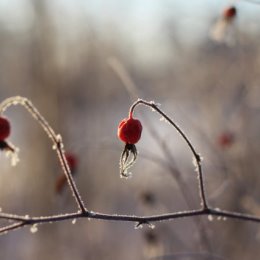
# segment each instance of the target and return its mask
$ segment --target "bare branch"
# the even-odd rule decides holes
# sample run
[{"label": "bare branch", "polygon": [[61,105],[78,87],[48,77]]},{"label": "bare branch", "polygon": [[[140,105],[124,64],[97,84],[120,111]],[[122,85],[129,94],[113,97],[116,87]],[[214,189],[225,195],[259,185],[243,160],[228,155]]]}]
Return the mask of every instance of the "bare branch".
[{"label": "bare branch", "polygon": [[176,129],[185,141],[192,152],[197,166],[199,183],[199,187],[201,200],[202,208],[207,209],[208,207],[205,192],[203,176],[202,172],[201,161],[201,156],[198,154],[188,138],[187,137],[177,124],[173,122],[173,120],[166,115],[153,101],[149,102],[141,99],[139,99],[132,105],[130,109],[130,113],[133,113],[134,110],[137,105],[142,104],[146,106],[150,107],[156,111],[162,116]]},{"label": "bare branch", "polygon": [[138,224],[136,225],[151,225],[151,223],[182,218],[189,218],[199,216],[215,216],[223,219],[227,218],[260,223],[260,217],[241,213],[222,210],[218,209],[214,209],[208,206],[206,196],[202,171],[201,158],[183,131],[174,123],[172,119],[165,114],[155,103],[142,100],[138,100],[130,107],[130,112],[133,112],[136,107],[141,104],[150,107],[166,119],[180,134],[185,141],[195,157],[195,161],[198,168],[199,190],[201,198],[202,206],[200,209],[163,214],[148,216],[123,215],[113,214],[107,214],[89,211],[84,207],[84,203],[81,199],[75,183],[71,174],[64,152],[63,144],[60,136],[56,134],[46,121],[28,99],[20,97],[13,97],[6,100],[0,104],[0,113],[10,106],[19,104],[25,107],[30,113],[41,125],[56,146],[56,150],[61,162],[63,169],[71,188],[71,191],[75,198],[80,210],[77,212],[65,214],[49,216],[31,217],[27,215],[23,216],[1,212],[0,215],[0,219],[5,219],[11,221],[15,221],[15,223],[0,228],[0,234],[4,234],[9,231],[14,230],[27,225],[31,226],[39,224],[49,223],[81,218],[94,219],[110,221],[133,222]]},{"label": "bare branch", "polygon": [[24,107],[32,116],[35,120],[39,122],[43,129],[46,133],[48,137],[52,140],[53,144],[53,148],[55,149],[60,160],[61,165],[70,187],[73,195],[79,208],[82,212],[86,211],[85,207],[75,183],[70,171],[66,157],[64,153],[64,147],[61,136],[58,134],[56,134],[49,124],[40,113],[32,103],[31,101],[24,97],[16,96],[15,97],[11,97],[4,100],[0,105],[0,114],[2,114],[8,107],[16,105],[20,105]]}]

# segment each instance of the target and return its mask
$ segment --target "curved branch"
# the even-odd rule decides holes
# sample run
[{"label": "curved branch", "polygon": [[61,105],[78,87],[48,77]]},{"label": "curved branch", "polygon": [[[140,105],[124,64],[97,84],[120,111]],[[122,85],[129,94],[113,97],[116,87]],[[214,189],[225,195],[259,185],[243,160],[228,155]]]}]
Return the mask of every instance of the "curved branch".
[{"label": "curved branch", "polygon": [[208,204],[206,198],[204,183],[202,171],[201,162],[201,156],[198,154],[188,138],[177,124],[173,122],[173,120],[164,113],[153,101],[149,102],[141,99],[138,99],[131,107],[129,113],[133,113],[135,108],[140,104],[150,107],[153,109],[163,117],[168,122],[173,126],[182,137],[185,141],[193,154],[196,164],[198,173],[199,187],[200,194],[202,207],[203,209],[207,209],[208,208]]},{"label": "curved branch", "polygon": [[79,208],[82,212],[86,211],[83,200],[82,200],[71,173],[66,157],[64,153],[64,146],[60,135],[55,133],[53,129],[28,98],[16,96],[15,97],[11,97],[4,100],[0,105],[0,114],[2,114],[8,107],[16,105],[20,105],[26,109],[32,116],[41,126],[53,143],[53,147],[54,147],[60,160],[61,166],[66,177],[70,188],[74,197]]}]

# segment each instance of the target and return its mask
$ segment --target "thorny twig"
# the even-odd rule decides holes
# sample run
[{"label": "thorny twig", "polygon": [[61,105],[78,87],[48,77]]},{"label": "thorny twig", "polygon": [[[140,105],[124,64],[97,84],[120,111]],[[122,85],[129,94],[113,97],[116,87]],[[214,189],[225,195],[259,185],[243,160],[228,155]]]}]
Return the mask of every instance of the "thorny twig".
[{"label": "thorny twig", "polygon": [[39,224],[49,223],[81,218],[105,220],[110,221],[120,221],[137,223],[137,226],[144,224],[149,225],[154,222],[158,222],[180,218],[185,218],[199,216],[213,216],[220,217],[224,219],[229,218],[244,221],[248,221],[260,223],[260,217],[246,214],[210,208],[207,202],[201,164],[201,158],[189,140],[183,132],[154,102],[150,102],[143,100],[138,100],[131,106],[130,111],[132,111],[139,105],[144,105],[151,108],[165,118],[166,121],[178,131],[189,147],[195,158],[198,170],[199,189],[202,205],[200,209],[162,214],[158,215],[146,216],[123,215],[111,214],[107,214],[90,211],[86,209],[80,195],[72,176],[65,157],[62,141],[60,136],[55,134],[53,130],[33,105],[27,98],[19,97],[13,97],[8,99],[7,99],[0,104],[0,113],[4,112],[4,110],[10,106],[19,104],[25,107],[41,125],[56,146],[57,153],[60,159],[62,167],[65,173],[73,195],[80,210],[77,212],[65,214],[49,216],[31,217],[27,215],[25,216],[10,214],[2,212],[0,214],[0,219],[5,219],[10,221],[14,221],[14,223],[0,228],[0,234],[4,234],[10,231],[26,226],[33,226]]}]

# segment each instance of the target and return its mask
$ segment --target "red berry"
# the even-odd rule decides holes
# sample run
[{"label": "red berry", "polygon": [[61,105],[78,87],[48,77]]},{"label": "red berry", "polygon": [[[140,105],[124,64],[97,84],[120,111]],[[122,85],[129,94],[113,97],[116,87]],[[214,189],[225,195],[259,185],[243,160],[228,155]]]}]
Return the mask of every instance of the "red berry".
[{"label": "red berry", "polygon": [[5,118],[4,117],[0,117],[0,141],[2,141],[6,139],[10,134],[10,129],[11,129],[9,121]]},{"label": "red berry", "polygon": [[224,18],[229,20],[230,19],[234,18],[236,16],[237,12],[237,11],[236,7],[232,6],[231,6],[227,8],[226,8],[223,13],[223,16]]},{"label": "red berry", "polygon": [[134,144],[138,142],[140,140],[142,131],[142,126],[140,121],[131,117],[129,118],[123,119],[120,123],[118,127],[118,137],[124,142],[128,144]]}]

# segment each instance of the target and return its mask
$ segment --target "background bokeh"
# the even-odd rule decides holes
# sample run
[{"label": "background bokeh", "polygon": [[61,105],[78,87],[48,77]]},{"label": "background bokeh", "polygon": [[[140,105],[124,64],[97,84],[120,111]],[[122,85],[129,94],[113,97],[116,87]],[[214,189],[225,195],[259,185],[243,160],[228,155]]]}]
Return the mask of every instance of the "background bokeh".
[{"label": "background bokeh", "polygon": [[[169,0],[165,1],[147,0],[138,1],[66,0],[0,0],[0,100],[16,95],[28,97],[41,112],[55,130],[62,135],[66,150],[76,155],[78,164],[75,180],[88,208],[97,212],[147,215],[199,208],[197,180],[191,154],[178,134],[149,109],[141,107],[137,109],[136,116],[143,121],[143,136],[138,144],[139,158],[132,169],[133,177],[127,180],[119,178],[119,158],[124,145],[116,137],[118,122],[127,115],[130,105],[137,96],[160,103],[162,109],[178,123],[204,158],[203,163],[207,192],[210,204],[217,208],[260,215],[259,187],[260,129],[260,68],[259,40],[260,4],[243,1],[211,1],[207,0],[185,1]],[[50,259],[76,260],[107,259],[179,259],[255,259],[260,253],[259,244],[260,232],[258,224],[239,221],[202,217],[176,220],[156,224],[155,229],[147,227],[136,229],[132,223],[79,220],[74,224],[69,221],[38,226],[38,232],[31,234],[29,226],[0,237],[0,259]],[[22,107],[12,107],[4,114],[10,118],[13,127],[10,141],[20,148],[20,163],[13,168],[3,153],[0,156],[0,206],[3,212],[37,216],[76,211],[75,204],[66,186],[60,195],[55,192],[55,182],[62,172],[50,141],[40,127]],[[225,42],[214,42],[209,35],[224,8],[233,3],[237,4],[238,16],[232,25],[232,44]]]}]

